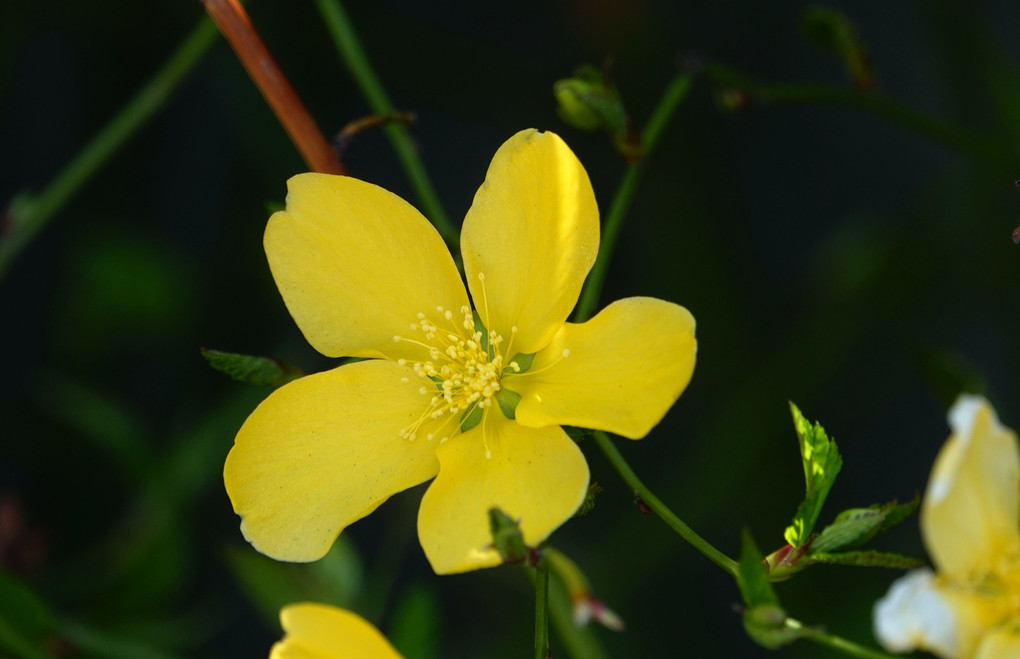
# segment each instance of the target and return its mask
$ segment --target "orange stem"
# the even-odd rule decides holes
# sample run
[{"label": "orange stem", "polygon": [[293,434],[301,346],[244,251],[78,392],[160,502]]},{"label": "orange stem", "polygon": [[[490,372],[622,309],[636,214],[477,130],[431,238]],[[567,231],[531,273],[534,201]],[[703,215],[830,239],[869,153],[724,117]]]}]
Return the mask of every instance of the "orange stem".
[{"label": "orange stem", "polygon": [[315,172],[345,175],[346,171],[332,147],[320,131],[257,33],[248,16],[237,0],[202,0],[206,10],[233,49],[309,167]]}]

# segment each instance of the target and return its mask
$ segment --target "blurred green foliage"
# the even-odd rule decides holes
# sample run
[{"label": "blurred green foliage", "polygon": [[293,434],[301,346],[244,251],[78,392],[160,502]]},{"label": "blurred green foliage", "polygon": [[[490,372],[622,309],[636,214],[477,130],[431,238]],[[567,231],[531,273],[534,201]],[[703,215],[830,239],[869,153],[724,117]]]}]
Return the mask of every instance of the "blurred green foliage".
[{"label": "blurred green foliage", "polygon": [[[1020,21],[1020,7],[990,2],[832,3],[866,46],[875,85],[865,93],[846,80],[845,64],[820,51],[799,29],[807,5],[800,2],[487,4],[386,1],[350,5],[351,20],[398,109],[417,113],[413,136],[450,217],[463,217],[496,146],[529,125],[560,132],[587,168],[604,214],[626,165],[604,134],[578,131],[560,120],[550,88],[582,64],[613,56],[613,82],[639,131],[678,67],[697,73],[691,92],[644,168],[602,299],[651,294],[686,305],[698,320],[699,362],[689,390],[649,438],[620,446],[644,481],[691,525],[732,557],[740,553],[740,528],[778,541],[803,488],[785,401],[797,400],[838,437],[846,466],[828,501],[835,511],[920,490],[947,431],[944,413],[960,389],[984,389],[1008,426],[1020,423],[1019,253],[1010,238],[1020,206],[1012,181],[1020,176],[1020,47],[1009,28]],[[408,657],[525,657],[531,650],[533,596],[519,569],[501,568],[441,579],[432,576],[414,537],[417,493],[397,497],[351,528],[326,562],[308,566],[278,565],[256,554],[241,536],[219,476],[235,432],[267,390],[235,382],[207,367],[200,346],[273,357],[312,373],[333,365],[305,344],[274,288],[260,244],[268,207],[283,202],[285,180],[304,166],[229,49],[218,42],[166,105],[60,212],[0,280],[5,365],[0,396],[0,654],[27,657],[259,657],[280,634],[272,610],[282,601],[308,596],[346,604],[378,623]],[[14,0],[0,5],[0,204],[44,187],[169,56],[202,15],[199,4]],[[552,540],[582,566],[600,597],[628,622],[625,634],[598,630],[565,646],[584,656],[669,657],[677,637],[691,656],[773,657],[746,637],[734,584],[655,519],[638,513],[626,488],[592,444],[584,443],[594,477],[606,488],[592,511],[556,532]],[[252,18],[327,135],[369,112],[312,3],[250,0]],[[870,645],[870,608],[898,572],[821,565],[774,588],[791,615]],[[381,133],[367,132],[345,152],[350,172],[415,201],[395,155]],[[882,548],[922,557],[916,526],[909,520],[882,537]],[[783,657],[840,656],[799,642],[779,650]],[[720,113],[717,93],[739,101]],[[553,634],[556,657],[567,653]]]}]

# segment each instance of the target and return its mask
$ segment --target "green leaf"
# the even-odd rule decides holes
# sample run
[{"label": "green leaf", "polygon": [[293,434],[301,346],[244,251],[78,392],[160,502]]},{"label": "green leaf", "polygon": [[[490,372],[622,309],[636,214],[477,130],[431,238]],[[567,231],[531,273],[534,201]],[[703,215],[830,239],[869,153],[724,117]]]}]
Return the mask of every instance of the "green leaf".
[{"label": "green leaf", "polygon": [[810,538],[825,500],[842,466],[842,460],[834,440],[829,439],[821,425],[817,423],[812,424],[805,418],[797,407],[791,401],[790,406],[800,446],[805,480],[805,498],[798,508],[791,525],[786,528],[784,535],[787,542],[794,547],[799,547],[806,543]]},{"label": "green leaf", "polygon": [[901,569],[920,567],[924,563],[917,559],[893,553],[870,550],[857,551],[834,553],[812,553],[803,559],[805,564],[833,564],[866,567],[883,567]]},{"label": "green leaf", "polygon": [[232,353],[202,348],[201,352],[203,356],[213,368],[228,375],[235,380],[256,385],[278,387],[302,376],[303,372],[299,369],[271,358]]},{"label": "green leaf", "polygon": [[497,507],[489,509],[490,525],[490,530],[493,540],[493,546],[500,555],[504,563],[521,563],[528,557],[528,549],[523,540],[523,534],[519,527],[519,523]]},{"label": "green leaf", "polygon": [[575,513],[574,517],[581,517],[587,515],[594,507],[598,497],[604,492],[604,488],[597,481],[593,481],[588,487],[585,498],[581,505]]},{"label": "green leaf", "polygon": [[810,634],[811,630],[786,624],[788,619],[771,584],[761,553],[747,530],[742,533],[742,547],[737,576],[737,582],[746,607],[742,616],[745,629],[750,638],[760,645],[769,649],[775,649]]},{"label": "green leaf", "polygon": [[400,652],[404,656],[419,659],[432,659],[439,656],[439,648],[442,629],[440,614],[443,606],[434,588],[417,584],[412,586],[400,596],[393,611],[387,630],[386,636]]},{"label": "green leaf", "polygon": [[228,565],[246,597],[272,628],[277,628],[280,609],[287,604],[304,601],[315,601],[348,608],[360,587],[362,572],[361,562],[350,543],[340,538],[326,556],[316,562],[303,564],[278,562],[260,554],[250,547],[227,547],[225,557]]},{"label": "green leaf", "polygon": [[752,607],[763,605],[779,605],[779,601],[770,583],[762,555],[748,531],[744,530],[742,534],[742,548],[738,566],[737,581],[745,606]]},{"label": "green leaf", "polygon": [[865,45],[852,21],[843,12],[825,7],[814,6],[806,9],[801,19],[801,28],[805,35],[819,46],[833,53],[840,61],[847,74],[856,86],[863,90],[871,90],[875,83],[874,74]]},{"label": "green leaf", "polygon": [[27,659],[48,658],[49,654],[43,650],[44,641],[51,634],[54,627],[54,616],[42,598],[28,586],[6,572],[0,569],[0,649],[7,652],[0,652],[0,656],[7,656],[8,651],[13,656],[22,657]]},{"label": "green leaf", "polygon": [[849,509],[840,513],[831,524],[825,527],[822,531],[811,543],[808,555],[831,552],[842,548],[859,546],[869,541],[878,534],[901,522],[912,513],[918,504],[920,498],[916,497],[910,502],[900,505],[895,500],[885,504],[878,504],[865,508]]}]

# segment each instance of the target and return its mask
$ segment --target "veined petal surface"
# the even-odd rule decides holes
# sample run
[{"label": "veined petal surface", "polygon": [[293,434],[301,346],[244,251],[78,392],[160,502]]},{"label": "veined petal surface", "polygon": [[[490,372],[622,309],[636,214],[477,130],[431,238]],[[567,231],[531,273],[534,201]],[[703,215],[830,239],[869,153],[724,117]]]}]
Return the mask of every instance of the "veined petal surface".
[{"label": "veined petal surface", "polygon": [[497,410],[490,410],[478,427],[439,446],[436,452],[441,465],[439,474],[424,495],[418,517],[419,540],[435,572],[441,574],[460,572],[499,564],[500,558],[492,546],[488,510],[496,506],[520,523],[526,545],[535,546],[576,512],[586,493],[589,477],[588,467],[583,455],[574,442],[558,427],[535,429],[524,428],[507,419]]},{"label": "veined petal surface", "polygon": [[359,616],[351,612],[334,607],[315,603],[300,603],[286,606],[280,611],[280,621],[286,635],[284,639],[276,643],[271,650],[270,659],[404,659],[376,628]]},{"label": "veined petal surface", "polygon": [[407,334],[418,313],[433,314],[438,305],[457,313],[469,300],[451,256],[438,233],[415,208],[399,197],[375,185],[348,177],[309,173],[289,179],[286,210],[275,213],[268,222],[263,241],[272,273],[289,311],[310,344],[323,355],[422,359],[423,352],[411,342],[394,343],[393,336]]},{"label": "veined petal surface", "polygon": [[679,305],[653,298],[637,297],[615,301],[586,323],[563,325],[546,348],[537,354],[529,370],[519,375],[504,376],[505,387],[523,396],[516,410],[517,421],[524,426],[572,425],[609,431],[630,438],[642,438],[660,421],[691,380],[696,358],[695,319],[687,310]]},{"label": "veined petal surface", "polygon": [[576,304],[581,287],[597,255],[599,243],[599,218],[595,198],[586,172],[574,154],[557,135],[532,130],[518,132],[499,148],[466,216],[462,229],[461,244],[468,286],[485,326],[509,338],[511,326],[519,329],[514,345],[517,352],[534,353],[545,346]]},{"label": "veined petal surface", "polygon": [[262,553],[282,561],[311,561],[323,557],[343,528],[371,512],[391,495],[431,478],[439,470],[432,442],[402,440],[400,431],[418,420],[425,409],[425,400],[419,390],[422,384],[409,369],[383,359],[350,364],[296,380],[273,392],[248,418],[238,433],[224,468],[224,481],[235,511],[242,517],[241,530],[247,540]]},{"label": "veined petal surface", "polygon": [[980,573],[998,564],[1002,557],[1015,554],[1020,548],[1020,454],[1015,433],[1001,425],[988,401],[976,396],[961,396],[948,415],[953,433],[937,457],[921,508],[920,523],[925,545],[940,573],[962,583],[979,577]]}]

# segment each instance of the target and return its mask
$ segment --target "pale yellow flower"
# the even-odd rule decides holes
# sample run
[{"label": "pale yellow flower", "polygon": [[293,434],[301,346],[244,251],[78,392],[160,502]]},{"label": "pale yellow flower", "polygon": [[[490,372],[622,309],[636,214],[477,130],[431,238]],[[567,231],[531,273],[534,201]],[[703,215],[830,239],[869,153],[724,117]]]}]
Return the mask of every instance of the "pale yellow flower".
[{"label": "pale yellow flower", "polygon": [[280,620],[286,636],[272,646],[270,659],[403,659],[384,636],[371,624],[356,614],[336,607],[315,603],[299,603],[286,606],[280,611]]},{"label": "pale yellow flower", "polygon": [[898,653],[920,648],[947,659],[1020,659],[1020,467],[1020,455],[1016,433],[1000,424],[993,409],[984,398],[962,395],[948,414],[953,432],[936,459],[920,513],[922,536],[936,570],[916,570],[896,581],[874,610],[875,633],[886,649]]},{"label": "pale yellow flower", "polygon": [[291,315],[312,346],[329,357],[352,356],[372,358],[302,378],[275,391],[253,412],[238,433],[224,469],[226,487],[246,538],[260,551],[280,560],[309,561],[323,557],[343,528],[370,513],[392,494],[435,477],[423,498],[418,517],[419,539],[436,573],[459,572],[500,563],[491,543],[487,511],[496,506],[519,522],[526,543],[534,547],[573,514],[585,496],[590,474],[582,452],[559,426],[568,425],[605,430],[631,438],[643,437],[663,417],[690,380],[695,360],[694,318],[678,305],[651,298],[629,298],[612,303],[587,323],[565,322],[598,251],[599,221],[593,191],[582,165],[557,135],[529,130],[518,133],[499,149],[464,221],[460,246],[474,310],[452,257],[435,229],[412,206],[382,188],[351,178],[306,173],[288,181],[287,208],[271,217],[264,240],[271,270]]}]

